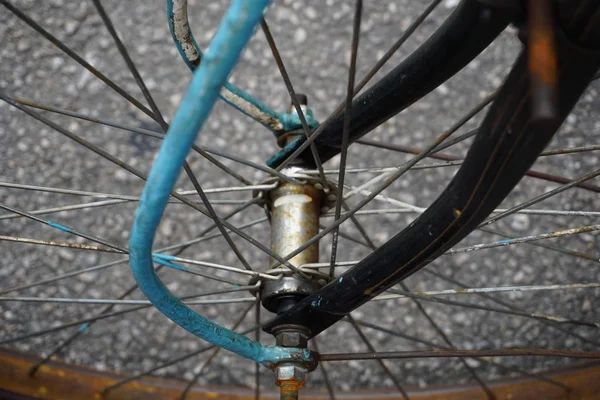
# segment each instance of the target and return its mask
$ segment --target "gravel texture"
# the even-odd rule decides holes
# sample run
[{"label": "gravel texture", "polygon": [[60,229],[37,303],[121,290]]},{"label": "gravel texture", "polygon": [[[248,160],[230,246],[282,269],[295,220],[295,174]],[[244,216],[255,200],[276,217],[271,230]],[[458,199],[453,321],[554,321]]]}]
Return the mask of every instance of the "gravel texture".
[{"label": "gravel texture", "polygon": [[[158,129],[148,118],[5,9],[0,14],[0,88],[10,94],[131,126]],[[273,5],[266,16],[297,91],[306,93],[316,118],[323,121],[345,96],[354,2],[341,0],[311,1],[281,0]],[[138,196],[144,182],[3,102],[0,106],[0,181]],[[409,109],[374,130],[369,138],[396,144],[424,146],[498,86],[521,48],[514,29],[510,28],[465,69]],[[151,308],[98,322],[58,356],[62,359],[103,369],[137,372],[201,348],[204,344]],[[474,287],[599,281],[598,263],[538,247],[522,245],[444,256],[427,268]],[[162,1],[103,2],[167,121],[173,115],[191,76],[170,40]],[[598,333],[591,328],[567,326],[562,331],[532,319],[424,302],[423,308],[458,349],[534,346],[592,350],[593,346],[569,333],[596,340]],[[136,98],[143,98],[91,1],[23,0],[15,4]],[[119,259],[119,255],[1,241],[0,287],[4,289]],[[220,102],[196,142],[262,163],[277,149],[270,132]],[[421,1],[365,2],[357,74],[361,78],[426,5]],[[160,141],[117,129],[44,112],[44,116],[147,173]],[[290,99],[262,34],[256,33],[230,80],[279,110],[287,109]],[[104,305],[4,302],[0,302],[1,340],[98,313]],[[127,262],[109,268],[10,293],[14,296],[116,298],[134,283]],[[598,322],[597,289],[499,294],[493,296],[526,310]],[[134,202],[44,216],[121,246],[126,246],[135,206]],[[411,300],[404,299],[368,304],[355,312],[353,317],[442,345],[444,341]],[[469,381],[471,377],[458,359],[386,361],[403,385],[412,386]],[[600,125],[594,111],[600,109],[599,83],[593,83],[553,141],[550,149],[594,144]],[[411,171],[385,191],[385,195],[423,208],[432,203],[457,167]],[[599,223],[592,217],[541,216],[520,214],[503,219],[490,227],[515,237]],[[156,247],[178,243],[198,236],[211,221],[181,204],[169,205],[155,242]],[[375,361],[328,364],[326,368],[337,390],[394,385]],[[0,203],[26,211],[98,200],[90,197],[0,188]],[[224,351],[197,380],[201,383],[253,385],[252,364]],[[206,47],[228,2],[189,0],[190,21],[199,44]],[[598,167],[598,155],[592,152],[541,158],[534,169],[570,177],[580,176]],[[85,241],[26,218],[0,219],[0,234],[80,242]],[[378,74],[378,78],[420,45],[456,6],[457,1],[445,0]],[[322,352],[367,351],[366,347],[349,324],[341,322],[317,338]],[[413,213],[358,217],[375,243],[382,244],[416,217]],[[410,159],[407,155],[355,145],[349,150],[349,167],[391,167]],[[596,211],[600,203],[597,193],[575,188],[547,200],[533,208]],[[237,266],[241,264],[221,237],[185,250],[185,257]],[[182,295],[229,286],[175,271],[160,271],[170,290]],[[241,185],[236,180],[195,153],[188,160],[205,189]],[[526,177],[500,207],[511,207],[558,186],[553,183]],[[44,354],[73,333],[73,328],[10,345],[21,350]],[[554,245],[598,257],[598,235],[591,233],[549,241]],[[377,350],[410,350],[429,346],[364,328]],[[229,327],[249,304],[197,306],[203,314]],[[493,360],[510,367],[541,370],[569,364],[567,359],[510,358]],[[158,376],[192,379],[208,353],[157,371]],[[405,281],[412,290],[448,289],[458,286],[421,272]],[[235,242],[256,270],[266,270],[269,257],[235,236]],[[368,254],[369,250],[341,238],[338,260],[357,260]],[[227,160],[219,160],[251,181],[262,182],[267,174]],[[509,370],[469,361],[486,380],[513,373]],[[257,206],[230,219],[236,226],[263,217],[265,212]],[[476,231],[456,247],[498,240],[498,236]],[[268,244],[268,226],[263,223],[246,230],[257,239]],[[210,195],[214,200],[248,200],[249,192]],[[451,298],[491,306],[493,302],[473,294]],[[354,185],[367,181],[373,174],[348,174],[347,182]],[[476,128],[484,114],[480,113],[455,134]],[[319,371],[310,375],[308,386],[324,387]],[[220,216],[232,211],[238,204],[214,205]],[[448,154],[463,155],[469,142],[447,149]],[[321,244],[322,260],[329,260],[329,236]],[[255,318],[252,308],[240,329],[253,326]],[[263,385],[272,385],[272,373],[262,370]],[[176,187],[193,188],[182,174]],[[356,236],[356,228],[344,223],[343,232]],[[389,203],[375,202],[369,208],[394,208]],[[335,157],[326,167],[336,168],[340,161]],[[144,299],[138,291],[128,298]],[[272,343],[264,332],[261,341]],[[248,297],[244,292],[229,297]]]}]

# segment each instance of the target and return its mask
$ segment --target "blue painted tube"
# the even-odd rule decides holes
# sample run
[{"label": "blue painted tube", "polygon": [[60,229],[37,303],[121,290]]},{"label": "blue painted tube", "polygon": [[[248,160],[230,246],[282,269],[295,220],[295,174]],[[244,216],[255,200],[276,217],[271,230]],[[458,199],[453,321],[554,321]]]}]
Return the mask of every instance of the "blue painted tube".
[{"label": "blue painted tube", "polygon": [[[300,120],[295,113],[278,113],[251,95],[232,84],[227,82],[223,85],[228,92],[229,99],[219,93],[219,97],[232,107],[260,123],[276,134],[301,128]],[[166,0],[167,13],[169,29],[172,37],[181,56],[190,70],[194,71],[200,63],[203,54],[194,37],[187,18],[187,0]],[[312,117],[312,113],[308,112],[306,118],[308,123],[311,128],[318,126],[318,122]],[[237,104],[245,104],[245,110]]]},{"label": "blue painted tube", "polygon": [[237,334],[206,319],[184,304],[166,288],[154,272],[151,250],[156,229],[161,219],[171,192],[186,157],[199,131],[214,105],[220,90],[234,66],[244,46],[251,36],[254,28],[260,19],[269,0],[234,0],[221,23],[201,64],[196,72],[171,125],[152,168],[142,194],[136,213],[130,239],[130,262],[134,277],[140,288],[157,309],[188,331],[218,346],[268,366],[272,366],[281,361],[295,359],[306,359],[311,355],[307,350],[277,347],[266,347],[244,336]]}]

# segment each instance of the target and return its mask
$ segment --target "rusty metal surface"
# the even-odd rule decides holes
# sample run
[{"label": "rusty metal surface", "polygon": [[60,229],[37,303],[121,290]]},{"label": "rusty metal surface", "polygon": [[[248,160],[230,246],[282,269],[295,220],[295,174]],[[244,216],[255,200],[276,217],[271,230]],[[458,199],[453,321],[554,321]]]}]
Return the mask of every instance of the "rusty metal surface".
[{"label": "rusty metal surface", "polygon": [[[322,192],[311,185],[300,185],[285,183],[270,193],[270,198],[272,202],[271,211],[271,250],[277,254],[284,256],[290,253],[318,233],[319,227],[319,221]],[[317,242],[288,261],[297,266],[318,261],[319,249]],[[276,260],[271,260],[277,264]]]},{"label": "rusty metal surface", "polygon": [[532,115],[535,120],[556,119],[558,115],[558,102],[557,87],[558,75],[557,56],[555,40],[555,27],[553,15],[553,3],[549,0],[529,0],[528,5],[529,22],[528,27],[528,62],[532,92]]},{"label": "rusty metal surface", "polygon": [[[55,362],[51,362],[41,368],[33,379],[27,373],[37,360],[35,357],[8,350],[0,350],[0,389],[9,392],[13,392],[34,398],[55,400],[90,399],[141,399],[148,400],[177,398],[185,386],[186,382],[154,378],[145,378],[107,393],[104,397],[100,393],[101,389],[123,378],[122,374],[101,372],[87,368]],[[533,379],[515,379],[498,381],[490,384],[491,389],[498,399],[545,399],[592,400],[600,397],[600,363],[594,363],[548,375],[572,388],[568,393],[558,387]],[[411,399],[424,400],[440,400],[483,399],[483,394],[478,386],[467,385],[439,386],[426,389],[407,389]],[[249,388],[208,386],[195,386],[188,394],[188,399],[254,399],[254,390]],[[397,398],[398,392],[390,390],[360,390],[336,394],[337,399],[390,399]],[[307,390],[300,390],[300,399],[328,399],[327,393]],[[278,399],[280,394],[276,391],[271,390],[262,392],[261,399]]]}]

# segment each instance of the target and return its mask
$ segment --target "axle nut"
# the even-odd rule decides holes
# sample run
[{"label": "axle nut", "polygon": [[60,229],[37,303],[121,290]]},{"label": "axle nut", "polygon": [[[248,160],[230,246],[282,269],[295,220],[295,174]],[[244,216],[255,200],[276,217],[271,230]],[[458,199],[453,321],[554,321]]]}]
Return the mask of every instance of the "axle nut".
[{"label": "axle nut", "polygon": [[307,369],[301,366],[296,365],[292,364],[281,364],[276,367],[276,382],[277,386],[280,386],[282,382],[290,381],[294,381],[299,383],[300,387],[304,384],[308,371]]},{"label": "axle nut", "polygon": [[302,348],[306,348],[308,343],[308,337],[300,332],[287,331],[277,333],[276,338],[276,343],[278,346],[289,347]]}]

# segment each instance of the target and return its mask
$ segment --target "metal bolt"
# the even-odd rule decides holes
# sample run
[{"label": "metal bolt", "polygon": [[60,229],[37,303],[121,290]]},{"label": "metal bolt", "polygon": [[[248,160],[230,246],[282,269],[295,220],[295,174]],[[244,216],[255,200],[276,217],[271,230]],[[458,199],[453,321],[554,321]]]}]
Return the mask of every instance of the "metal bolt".
[{"label": "metal bolt", "polygon": [[298,400],[298,394],[300,386],[297,382],[293,381],[286,381],[281,383],[280,388],[280,400]]},{"label": "metal bolt", "polygon": [[276,333],[276,343],[278,346],[289,347],[302,348],[306,348],[308,343],[308,337],[301,332],[297,331],[290,330]]},{"label": "metal bolt", "polygon": [[304,385],[308,371],[307,369],[301,366],[293,364],[281,364],[276,367],[276,385],[280,387],[280,400],[294,400],[298,399],[298,390]]}]

